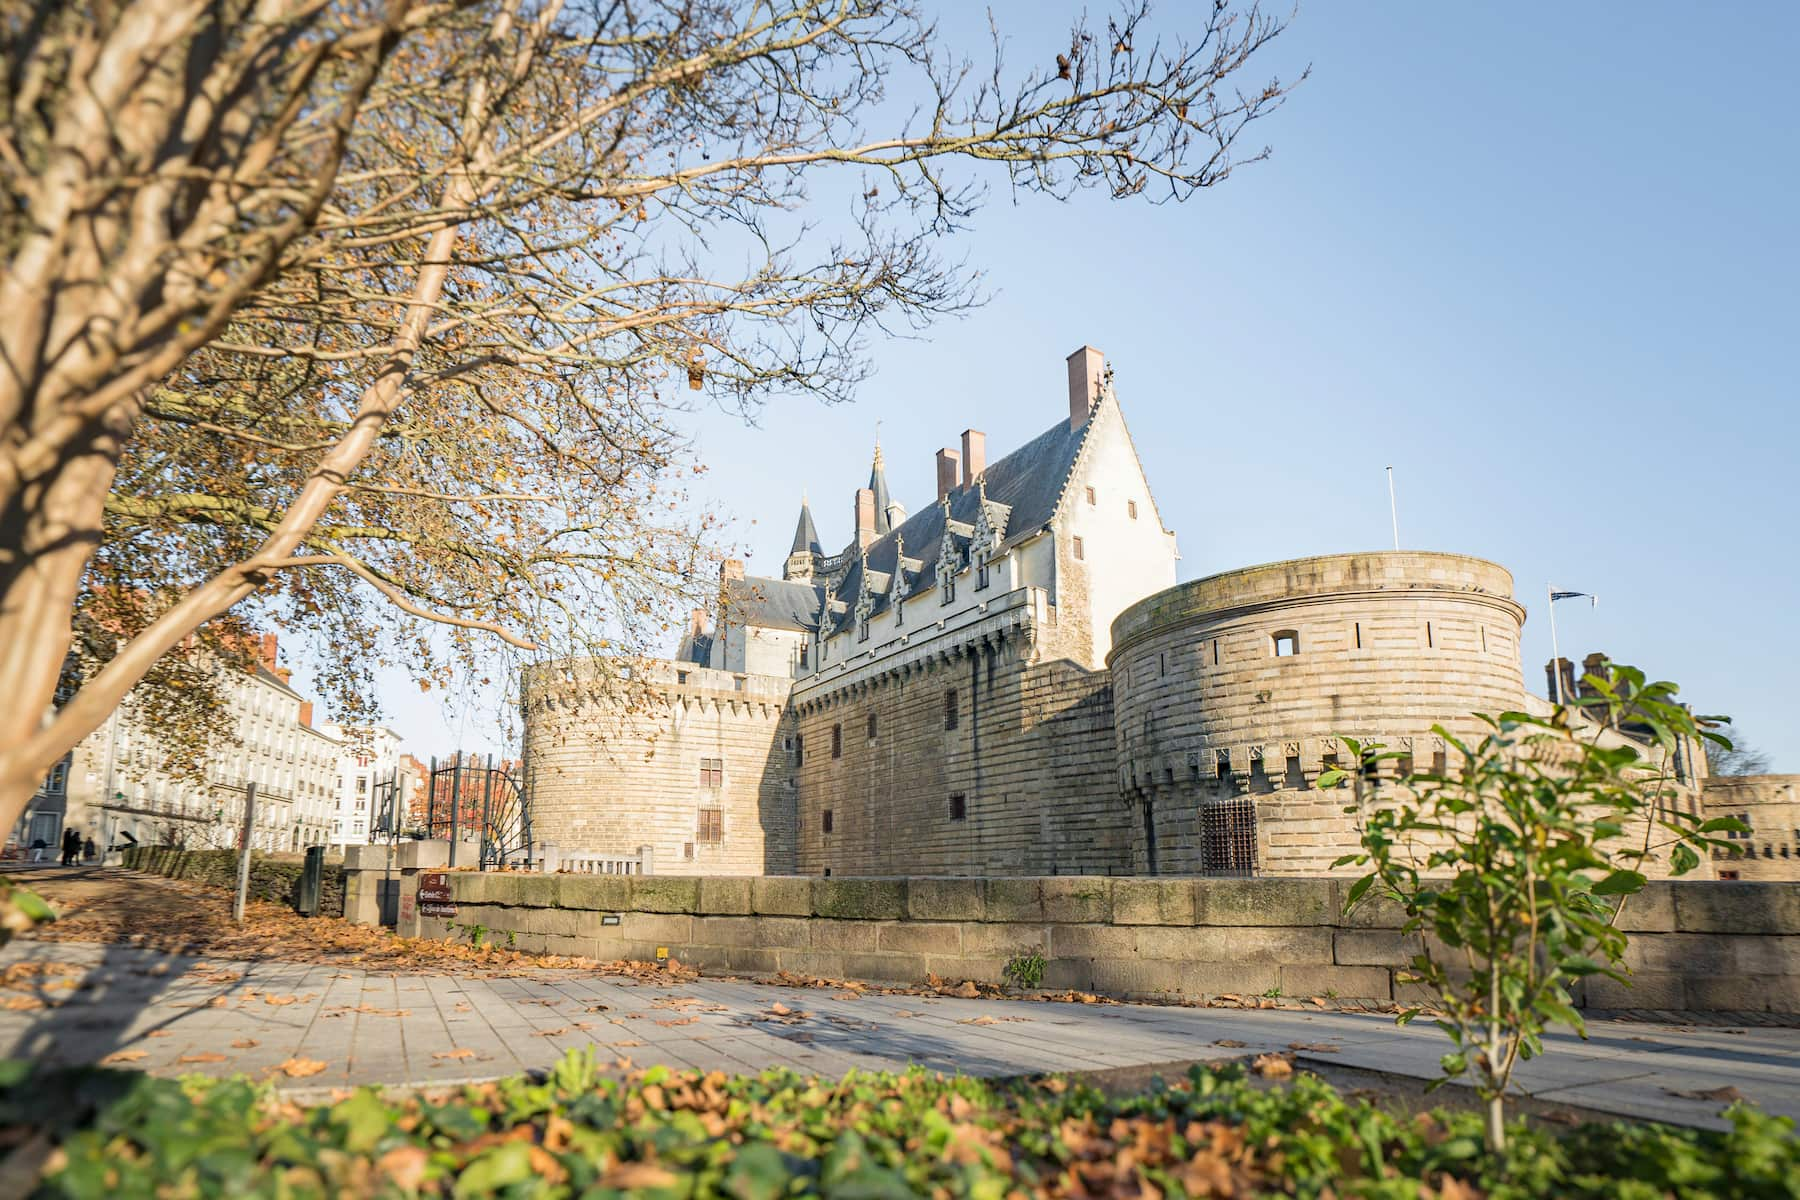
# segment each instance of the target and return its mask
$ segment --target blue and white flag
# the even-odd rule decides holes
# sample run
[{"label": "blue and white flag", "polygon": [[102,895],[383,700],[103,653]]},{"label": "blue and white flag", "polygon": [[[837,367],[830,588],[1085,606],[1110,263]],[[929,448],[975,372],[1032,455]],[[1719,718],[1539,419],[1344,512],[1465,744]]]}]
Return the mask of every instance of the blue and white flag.
[{"label": "blue and white flag", "polygon": [[1565,599],[1585,597],[1590,599],[1592,606],[1597,606],[1597,595],[1575,591],[1552,591],[1549,598],[1553,601]]}]

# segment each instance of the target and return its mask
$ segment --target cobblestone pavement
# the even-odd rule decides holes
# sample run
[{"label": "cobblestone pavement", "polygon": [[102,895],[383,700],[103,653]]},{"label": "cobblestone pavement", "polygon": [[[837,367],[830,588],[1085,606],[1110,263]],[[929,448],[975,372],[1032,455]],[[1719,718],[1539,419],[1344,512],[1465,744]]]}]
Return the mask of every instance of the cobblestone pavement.
[{"label": "cobblestone pavement", "polygon": [[[289,1086],[444,1084],[547,1066],[569,1048],[590,1045],[637,1063],[749,1072],[778,1067],[833,1076],[855,1069],[899,1070],[910,1064],[983,1075],[1106,1069],[1296,1049],[1298,1061],[1434,1078],[1444,1043],[1433,1028],[1396,1028],[1390,1017],[1341,1013],[1077,1004],[833,993],[736,981],[652,983],[558,971],[495,979],[389,973],[310,964],[196,960],[128,946],[25,942],[0,949],[0,966],[35,978],[38,993],[7,992],[49,1007],[0,1010],[0,1051],[62,1065],[112,1060],[159,1074],[266,1074]],[[1715,1126],[1724,1101],[1703,1095],[1729,1086],[1773,1112],[1800,1117],[1800,1030],[1595,1022],[1586,1041],[1554,1034],[1548,1055],[1519,1068],[1522,1087],[1539,1099],[1622,1115]],[[316,1074],[289,1080],[279,1066],[295,1058],[324,1064]]]}]

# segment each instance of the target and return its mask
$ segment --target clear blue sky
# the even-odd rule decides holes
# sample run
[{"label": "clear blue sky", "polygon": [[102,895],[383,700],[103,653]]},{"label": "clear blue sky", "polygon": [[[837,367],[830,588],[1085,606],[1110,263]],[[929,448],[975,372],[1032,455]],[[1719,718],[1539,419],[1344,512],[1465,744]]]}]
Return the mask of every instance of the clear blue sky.
[{"label": "clear blue sky", "polygon": [[[1677,682],[1700,709],[1728,712],[1780,770],[1800,771],[1800,534],[1795,359],[1799,345],[1800,5],[1573,4],[1555,11],[1422,3],[1306,5],[1264,64],[1288,77],[1310,61],[1314,75],[1256,135],[1275,155],[1185,204],[1158,208],[1086,194],[1065,205],[996,192],[972,232],[946,248],[984,270],[992,302],[915,340],[874,346],[875,375],[854,405],[826,409],[809,400],[777,401],[754,429],[714,414],[695,421],[711,497],[732,516],[755,571],[778,572],[804,485],[829,547],[849,538],[852,490],[864,482],[877,418],[896,496],[912,509],[932,498],[932,453],[972,424],[987,431],[994,458],[1066,415],[1063,357],[1085,342],[1104,349],[1166,523],[1180,534],[1183,579],[1293,556],[1382,547],[1390,540],[1384,466],[1396,468],[1402,546],[1482,555],[1510,567],[1527,610],[1525,682],[1540,691],[1549,650],[1544,584],[1599,593],[1599,607],[1558,606],[1563,651],[1577,658],[1595,648]],[[997,5],[1016,62],[1064,44],[1072,3]],[[461,719],[441,717],[416,688],[396,687],[393,721],[421,754],[448,748]],[[981,18],[956,9],[944,15],[951,38],[980,37]],[[1183,22],[1187,4],[1165,3],[1157,22]]]}]

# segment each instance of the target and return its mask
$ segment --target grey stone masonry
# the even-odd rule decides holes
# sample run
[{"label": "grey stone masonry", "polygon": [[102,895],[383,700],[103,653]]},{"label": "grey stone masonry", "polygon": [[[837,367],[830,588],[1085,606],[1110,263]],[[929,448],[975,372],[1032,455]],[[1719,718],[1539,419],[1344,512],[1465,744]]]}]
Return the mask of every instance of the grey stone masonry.
[{"label": "grey stone masonry", "polygon": [[[1417,950],[1393,907],[1370,903],[1342,913],[1349,880],[1070,877],[946,878],[760,878],[736,881],[658,876],[589,879],[504,873],[452,872],[459,921],[514,935],[521,950],[651,960],[662,952],[708,971],[775,972],[912,983],[932,977],[1002,983],[1007,962],[1016,955],[1041,954],[1047,959],[1044,984],[1129,998],[1188,999],[1271,993],[1387,1002],[1409,998],[1395,978]],[[1630,900],[1621,921],[1631,935],[1629,983],[1591,979],[1577,1001],[1589,1008],[1800,1013],[1800,883],[1654,882]],[[428,937],[450,934],[447,920],[420,916],[417,932]]]}]

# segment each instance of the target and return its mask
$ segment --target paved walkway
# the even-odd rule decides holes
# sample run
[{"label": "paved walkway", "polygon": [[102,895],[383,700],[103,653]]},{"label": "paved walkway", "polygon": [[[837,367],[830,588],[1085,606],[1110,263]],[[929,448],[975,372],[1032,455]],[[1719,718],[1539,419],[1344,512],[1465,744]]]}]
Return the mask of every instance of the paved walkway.
[{"label": "paved walkway", "polygon": [[[1433,1078],[1445,1043],[1430,1026],[1395,1028],[1390,1016],[865,995],[722,981],[663,984],[559,972],[496,979],[411,975],[292,963],[199,961],[117,945],[16,942],[0,951],[0,967],[42,963],[36,996],[55,1007],[0,1011],[0,1053],[68,1064],[114,1059],[155,1073],[264,1074],[295,1057],[325,1064],[315,1076],[277,1080],[291,1086],[450,1083],[546,1066],[571,1047],[590,1045],[637,1062],[751,1073],[776,1066],[834,1076],[851,1069],[892,1070],[909,1064],[989,1076],[1126,1067],[1311,1047],[1297,1051],[1299,1061]],[[1553,1034],[1547,1057],[1521,1065],[1517,1079],[1535,1098],[1618,1114],[1700,1125],[1718,1125],[1722,1100],[1689,1096],[1731,1086],[1770,1111],[1800,1118],[1800,1029],[1700,1028],[1595,1022],[1588,1041]]]}]

